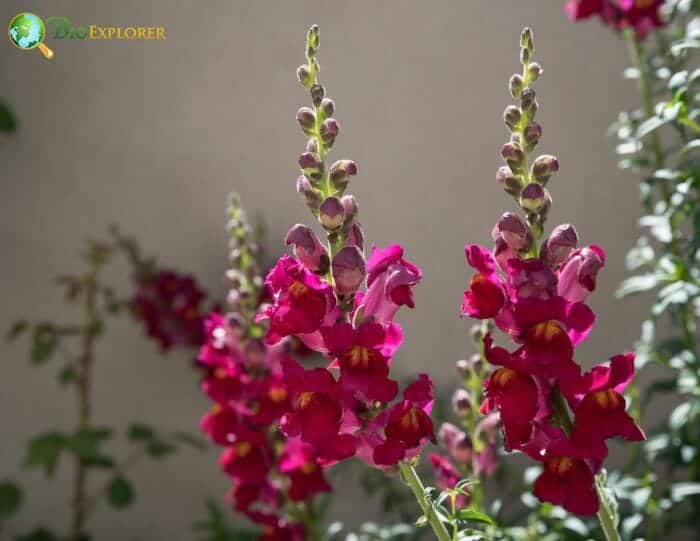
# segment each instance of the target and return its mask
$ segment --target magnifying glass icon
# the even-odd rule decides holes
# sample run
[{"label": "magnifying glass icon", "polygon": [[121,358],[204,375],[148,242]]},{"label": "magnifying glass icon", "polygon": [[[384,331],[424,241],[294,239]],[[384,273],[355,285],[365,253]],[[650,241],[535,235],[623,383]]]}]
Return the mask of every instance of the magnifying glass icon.
[{"label": "magnifying glass icon", "polygon": [[39,49],[46,59],[52,59],[55,53],[46,45],[43,42],[45,35],[45,25],[41,18],[34,14],[29,12],[25,12],[14,16],[10,22],[8,29],[8,35],[13,45],[22,50],[31,50],[35,48]]}]

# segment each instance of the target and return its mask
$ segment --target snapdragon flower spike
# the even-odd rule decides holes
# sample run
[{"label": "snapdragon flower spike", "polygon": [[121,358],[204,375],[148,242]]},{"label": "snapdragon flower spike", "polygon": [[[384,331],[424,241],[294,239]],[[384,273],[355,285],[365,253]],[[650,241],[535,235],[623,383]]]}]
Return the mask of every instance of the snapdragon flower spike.
[{"label": "snapdragon flower spike", "polygon": [[519,108],[512,106],[506,111],[506,123],[512,136],[503,153],[508,169],[521,179],[524,187],[516,200],[522,209],[525,221],[509,213],[503,215],[493,230],[494,250],[468,244],[465,250],[469,265],[476,271],[463,298],[461,314],[480,319],[489,319],[513,341],[513,349],[496,346],[490,331],[482,335],[483,357],[496,367],[484,384],[486,397],[480,409],[483,414],[498,414],[504,433],[506,450],[522,452],[543,464],[544,471],[535,484],[534,492],[541,499],[561,506],[574,513],[590,515],[597,513],[599,503],[593,479],[607,455],[606,440],[614,436],[637,442],[644,439],[644,434],[627,412],[622,392],[633,376],[633,355],[613,356],[610,366],[597,365],[590,373],[584,373],[574,359],[576,346],[588,337],[595,321],[595,314],[584,302],[595,289],[597,273],[604,267],[605,253],[597,246],[577,247],[578,235],[572,225],[565,224],[554,229],[546,240],[541,241],[551,199],[544,185],[559,168],[556,158],[546,155],[536,159],[530,168],[530,153],[535,146],[527,141],[528,127],[532,125],[538,105],[531,84],[541,74],[541,68],[532,69],[532,33],[526,29],[521,37],[521,59],[524,74],[511,77],[511,93],[521,103]]},{"label": "snapdragon flower spike", "polygon": [[637,39],[645,39],[654,28],[661,27],[665,25],[660,13],[664,0],[571,0],[566,3],[565,7],[567,14],[572,21],[587,19],[594,16],[598,16],[604,25],[609,26],[616,30],[630,28],[634,30]]},{"label": "snapdragon flower spike", "polygon": [[[306,527],[294,518],[295,505],[311,505],[316,494],[330,490],[314,448],[297,439],[288,441],[279,429],[280,420],[292,409],[294,394],[283,374],[283,366],[291,362],[290,353],[299,350],[297,337],[285,336],[286,329],[316,329],[321,322],[312,322],[314,316],[321,320],[334,305],[334,297],[329,287],[320,282],[312,270],[322,272],[329,267],[329,258],[312,231],[296,226],[288,235],[288,242],[294,245],[296,254],[308,267],[290,258],[282,262],[272,273],[270,297],[262,281],[257,244],[237,197],[231,196],[227,228],[231,235],[231,268],[226,274],[232,288],[229,297],[230,314],[212,312],[204,323],[204,339],[197,361],[203,371],[202,390],[214,404],[200,422],[201,429],[215,443],[223,448],[218,462],[234,484],[229,497],[234,508],[262,527],[261,540],[304,540],[307,536]],[[278,332],[271,344],[262,339],[266,325],[272,319]],[[301,306],[307,309],[302,318],[295,319]]]}]

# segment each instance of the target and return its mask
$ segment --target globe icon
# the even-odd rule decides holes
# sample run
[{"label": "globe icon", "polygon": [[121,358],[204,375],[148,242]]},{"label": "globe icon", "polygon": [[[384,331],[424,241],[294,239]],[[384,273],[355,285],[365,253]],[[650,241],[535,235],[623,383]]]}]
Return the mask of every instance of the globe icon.
[{"label": "globe icon", "polygon": [[15,46],[23,50],[30,50],[38,47],[48,60],[52,57],[53,53],[43,42],[45,35],[45,26],[41,18],[32,13],[24,12],[13,17],[9,24],[8,33],[10,39]]}]

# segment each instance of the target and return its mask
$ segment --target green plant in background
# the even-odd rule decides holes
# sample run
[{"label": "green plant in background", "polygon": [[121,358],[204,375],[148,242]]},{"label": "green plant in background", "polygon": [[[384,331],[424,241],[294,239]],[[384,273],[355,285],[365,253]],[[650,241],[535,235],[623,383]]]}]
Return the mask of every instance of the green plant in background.
[{"label": "green plant in background", "polygon": [[[7,334],[10,341],[27,335],[30,343],[29,360],[34,367],[61,362],[56,376],[59,385],[74,392],[78,408],[75,428],[70,431],[49,430],[39,433],[29,441],[23,466],[25,470],[41,470],[48,479],[52,478],[62,459],[71,459],[74,464],[73,482],[70,497],[70,529],[66,535],[56,535],[42,526],[29,534],[16,537],[17,541],[90,540],[86,523],[96,507],[106,502],[116,509],[125,509],[135,500],[135,489],[129,477],[129,468],[144,458],[160,460],[172,455],[183,445],[200,449],[206,447],[202,439],[184,432],[160,430],[141,422],[132,422],[123,434],[132,445],[132,452],[120,461],[107,450],[109,443],[117,437],[117,430],[100,424],[93,416],[92,384],[98,356],[97,345],[104,336],[109,319],[127,310],[145,325],[150,336],[159,342],[162,349],[200,344],[202,332],[201,304],[205,296],[191,278],[181,276],[174,272],[158,270],[154,262],[143,258],[137,244],[114,229],[109,242],[89,240],[82,256],[84,270],[81,274],[59,277],[58,283],[65,291],[65,301],[77,309],[81,317],[71,323],[48,321],[17,321]],[[105,282],[104,273],[118,253],[125,254],[132,267],[136,292],[128,298],[119,298],[115,290]],[[23,497],[20,487],[8,479],[0,484],[0,528],[6,537],[6,521],[19,510]]]},{"label": "green plant in background", "polygon": [[639,367],[654,367],[660,374],[647,389],[637,391],[635,404],[641,419],[646,415],[650,401],[658,394],[675,394],[680,402],[667,419],[655,427],[643,453],[636,454],[630,460],[628,474],[617,480],[618,492],[625,501],[623,529],[629,536],[644,535],[651,539],[680,527],[695,527],[700,509],[700,359],[698,349],[698,319],[700,315],[700,123],[700,73],[697,53],[700,48],[700,3],[696,1],[674,0],[666,3],[668,26],[655,31],[646,41],[640,41],[628,30],[624,32],[634,65],[625,72],[626,77],[636,81],[642,108],[621,114],[614,128],[620,141],[617,148],[620,167],[643,175],[640,185],[641,200],[645,214],[639,222],[642,232],[635,247],[627,254],[627,266],[634,274],[623,282],[618,291],[619,298],[648,291],[655,296],[648,319],[643,323],[642,336],[637,346]]}]

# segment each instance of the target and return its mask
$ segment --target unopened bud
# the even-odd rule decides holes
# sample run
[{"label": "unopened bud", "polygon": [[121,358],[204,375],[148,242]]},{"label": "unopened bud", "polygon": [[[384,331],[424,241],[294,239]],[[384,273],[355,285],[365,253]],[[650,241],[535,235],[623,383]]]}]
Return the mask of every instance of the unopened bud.
[{"label": "unopened bud", "polygon": [[319,27],[316,23],[310,27],[310,28],[307,34],[307,39],[306,43],[307,47],[307,55],[312,56],[317,52],[319,45]]},{"label": "unopened bud", "polygon": [[578,235],[573,225],[569,224],[562,224],[555,227],[546,241],[543,246],[541,254],[541,259],[550,265],[556,267],[562,264],[576,247],[578,240]]},{"label": "unopened bud", "polygon": [[340,199],[344,209],[344,214],[345,218],[344,222],[347,224],[353,220],[354,220],[357,215],[359,210],[359,206],[356,197],[353,195],[345,195]]},{"label": "unopened bud", "polygon": [[521,108],[523,112],[527,112],[529,115],[533,108],[536,112],[536,93],[534,89],[528,87],[524,89],[521,93],[520,102]]},{"label": "unopened bud", "polygon": [[456,367],[458,375],[464,379],[465,379],[471,376],[471,368],[468,360],[462,359],[456,362]]},{"label": "unopened bud", "polygon": [[545,189],[539,184],[533,182],[524,187],[520,195],[520,204],[523,209],[533,213],[539,213],[545,204]]},{"label": "unopened bud", "polygon": [[529,27],[525,27],[522,31],[520,39],[520,47],[528,50],[531,51],[533,50],[533,35],[532,31]]},{"label": "unopened bud", "polygon": [[519,99],[521,92],[523,88],[523,80],[520,74],[513,74],[509,81],[509,89],[511,94],[514,99]]},{"label": "unopened bud", "polygon": [[501,154],[513,173],[517,174],[521,171],[524,160],[524,154],[519,144],[514,142],[510,142],[505,144],[504,144],[501,150]]},{"label": "unopened bud", "polygon": [[521,111],[517,106],[511,105],[505,109],[504,114],[504,121],[507,127],[512,131],[518,128],[521,118]]},{"label": "unopened bud", "polygon": [[319,211],[319,221],[327,231],[334,231],[339,229],[343,224],[345,218],[343,205],[339,199],[335,197],[330,197],[325,199],[321,205]]},{"label": "unopened bud", "polygon": [[498,182],[506,192],[515,197],[518,197],[522,188],[522,183],[520,177],[514,175],[510,168],[506,166],[503,166],[498,169],[497,176],[497,180]]},{"label": "unopened bud", "polygon": [[532,245],[533,240],[532,235],[528,226],[519,216],[513,213],[507,212],[502,215],[497,224],[498,229],[502,237],[513,250],[518,251],[528,251]]},{"label": "unopened bud", "polygon": [[323,86],[319,84],[314,84],[310,89],[310,95],[314,106],[319,107],[325,95],[325,90]]},{"label": "unopened bud", "polygon": [[304,64],[297,68],[297,79],[304,87],[308,89],[312,84],[312,80],[309,66]]},{"label": "unopened bud", "polygon": [[297,178],[297,192],[304,196],[307,205],[315,214],[318,210],[321,202],[321,191],[313,187],[308,178],[302,175]]},{"label": "unopened bud", "polygon": [[329,179],[337,193],[342,193],[346,188],[349,180],[349,176],[357,175],[357,168],[355,162],[351,160],[340,160],[335,162],[330,166],[329,173]]},{"label": "unopened bud", "polygon": [[530,49],[522,48],[520,52],[520,63],[524,65],[529,63],[531,59],[531,53]]},{"label": "unopened bud", "polygon": [[322,163],[319,156],[316,153],[306,152],[299,156],[298,165],[305,175],[312,183],[320,180],[322,176]]},{"label": "unopened bud", "polygon": [[231,312],[226,314],[225,319],[227,328],[235,337],[240,338],[244,335],[247,327],[247,324],[245,320],[242,315],[236,312]]},{"label": "unopened bud", "polygon": [[472,460],[473,452],[473,444],[471,439],[468,434],[463,432],[458,435],[454,442],[450,453],[456,462],[463,464],[466,464]]},{"label": "unopened bud", "polygon": [[324,98],[321,102],[320,107],[326,117],[329,117],[333,115],[335,110],[335,106],[334,101],[328,98]]},{"label": "unopened bud", "polygon": [[300,262],[310,270],[319,274],[325,274],[328,270],[330,261],[325,248],[321,244],[315,233],[308,226],[301,224],[295,224],[288,232],[285,238],[285,244],[288,245],[292,244],[295,256]]},{"label": "unopened bud", "polygon": [[337,293],[344,296],[355,293],[363,283],[366,273],[365,261],[361,251],[355,246],[349,246],[345,245],[335,256],[331,264],[333,277]]},{"label": "unopened bud", "polygon": [[470,328],[470,335],[472,340],[476,343],[480,343],[484,336],[484,332],[481,324],[477,323]]},{"label": "unopened bud", "polygon": [[542,134],[542,128],[540,124],[533,122],[526,127],[523,131],[523,137],[525,146],[528,150],[532,150],[537,144]]},{"label": "unopened bud", "polygon": [[243,361],[247,368],[252,369],[259,369],[265,366],[267,358],[267,349],[261,338],[252,338],[245,343],[244,350]]},{"label": "unopened bud", "polygon": [[533,163],[531,169],[531,176],[533,180],[545,186],[553,173],[559,170],[559,164],[557,158],[551,155],[542,155],[537,157]]},{"label": "unopened bud", "polygon": [[321,124],[320,131],[320,135],[321,139],[324,143],[331,146],[333,142],[338,134],[340,129],[339,124],[336,119],[331,117],[327,119]]},{"label": "unopened bud", "polygon": [[346,244],[350,246],[355,246],[361,251],[363,250],[364,242],[364,236],[361,225],[358,222],[354,221],[345,229]]},{"label": "unopened bud", "polygon": [[311,108],[307,107],[303,107],[298,110],[296,117],[297,122],[301,128],[304,133],[308,135],[312,134],[315,127],[316,118],[314,112]]},{"label": "unopened bud", "polygon": [[536,62],[531,62],[528,67],[528,77],[530,82],[535,82],[539,78],[542,73],[542,68],[540,64]]},{"label": "unopened bud", "polygon": [[457,388],[453,394],[452,399],[452,403],[453,409],[455,413],[461,416],[466,414],[470,412],[472,407],[471,401],[471,397],[468,391],[462,388]]},{"label": "unopened bud", "polygon": [[311,137],[311,138],[307,140],[306,147],[306,152],[308,152],[316,154],[318,153],[318,142],[316,138],[317,137]]}]

